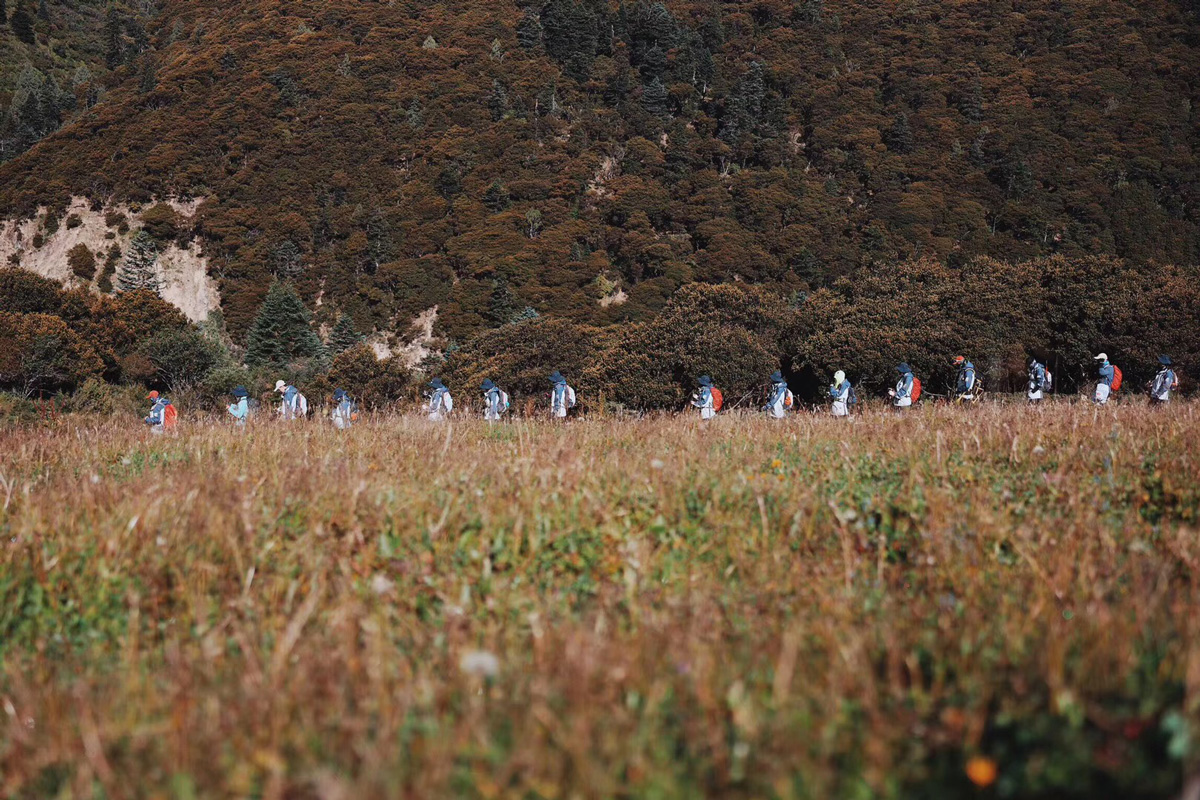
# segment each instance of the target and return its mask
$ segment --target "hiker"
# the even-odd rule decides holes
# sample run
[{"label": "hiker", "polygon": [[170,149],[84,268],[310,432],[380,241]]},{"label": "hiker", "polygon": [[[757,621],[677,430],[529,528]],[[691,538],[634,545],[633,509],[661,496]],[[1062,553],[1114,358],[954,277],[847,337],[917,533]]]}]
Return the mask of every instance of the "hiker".
[{"label": "hiker", "polygon": [[784,418],[787,410],[794,406],[794,396],[788,388],[781,371],[777,370],[769,377],[772,384],[772,395],[763,410],[772,417],[778,419]]},{"label": "hiker", "polygon": [[896,371],[900,373],[900,378],[894,389],[889,390],[888,395],[893,398],[893,406],[898,409],[910,407],[920,396],[920,382],[916,379],[910,366],[906,363],[902,363],[896,367]]},{"label": "hiker", "polygon": [[1094,402],[1099,405],[1105,405],[1113,392],[1117,391],[1120,387],[1119,370],[1113,365],[1109,363],[1107,354],[1102,352],[1093,358],[1101,363],[1099,369],[1099,377],[1094,396]]},{"label": "hiker", "polygon": [[283,420],[303,419],[307,417],[308,405],[306,397],[295,387],[282,380],[277,380],[274,391],[280,393],[282,397],[279,413]]},{"label": "hiker", "polygon": [[235,401],[227,407],[228,413],[234,418],[238,426],[244,426],[250,415],[249,398],[249,394],[244,386],[238,385],[231,391]]},{"label": "hiker", "polygon": [[430,420],[441,421],[453,411],[453,400],[449,391],[440,378],[434,377],[429,385],[433,390],[430,396],[428,411]]},{"label": "hiker", "polygon": [[1176,374],[1171,368],[1173,363],[1171,358],[1166,355],[1160,355],[1158,360],[1161,368],[1152,382],[1150,391],[1152,402],[1157,405],[1164,405],[1169,402],[1170,392],[1178,389],[1179,382]]},{"label": "hiker", "polygon": [[509,408],[509,396],[490,379],[485,379],[482,383],[481,388],[484,393],[484,419],[488,421],[498,421]]},{"label": "hiker", "polygon": [[556,418],[566,418],[568,410],[576,405],[576,394],[573,388],[569,386],[564,376],[557,369],[549,378],[554,387],[551,396],[551,415]]},{"label": "hiker", "polygon": [[705,374],[698,379],[698,390],[693,394],[692,405],[700,410],[700,419],[705,420],[714,418],[717,413],[717,408],[712,379]]},{"label": "hiker", "polygon": [[836,417],[844,417],[849,416],[851,406],[857,403],[857,398],[852,385],[846,378],[844,371],[840,370],[834,374],[833,383],[830,388],[830,396],[832,400],[832,415]]},{"label": "hiker", "polygon": [[333,394],[334,407],[331,413],[331,417],[334,427],[339,430],[343,430],[351,428],[358,418],[356,405],[343,389],[336,389]]},{"label": "hiker", "polygon": [[955,356],[954,363],[957,369],[956,390],[957,399],[975,400],[974,393],[976,383],[975,367],[972,362],[967,360],[963,355]]},{"label": "hiker", "polygon": [[144,418],[144,422],[149,425],[152,433],[161,435],[166,429],[174,427],[176,420],[176,410],[167,397],[161,397],[158,391],[151,391],[146,399],[152,400],[153,402],[148,416]]},{"label": "hiker", "polygon": [[1034,357],[1029,363],[1028,378],[1028,389],[1027,396],[1030,403],[1036,403],[1042,400],[1045,392],[1051,388],[1051,374],[1047,368]]}]

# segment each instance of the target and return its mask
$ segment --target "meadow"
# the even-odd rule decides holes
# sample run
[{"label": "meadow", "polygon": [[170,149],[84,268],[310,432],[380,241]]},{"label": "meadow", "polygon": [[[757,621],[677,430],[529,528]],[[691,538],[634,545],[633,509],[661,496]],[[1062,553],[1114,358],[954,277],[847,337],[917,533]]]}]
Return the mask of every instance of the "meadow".
[{"label": "meadow", "polygon": [[677,798],[1174,797],[1196,766],[1200,655],[1197,595],[1200,431],[1193,402],[1156,410],[1134,403],[1099,409],[1083,403],[921,408],[902,416],[875,410],[849,421],[800,413],[783,422],[734,414],[703,425],[691,417],[431,423],[415,415],[377,415],[344,434],[321,422],[253,425],[241,432],[215,420],[184,421],[177,434],[153,437],[132,420],[74,416],[0,432],[0,796],[24,798]]}]

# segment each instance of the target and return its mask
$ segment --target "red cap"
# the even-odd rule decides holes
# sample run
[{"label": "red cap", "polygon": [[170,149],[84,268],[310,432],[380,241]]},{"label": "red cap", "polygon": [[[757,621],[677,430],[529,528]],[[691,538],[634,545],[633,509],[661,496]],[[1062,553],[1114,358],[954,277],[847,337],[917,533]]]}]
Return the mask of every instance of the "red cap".
[{"label": "red cap", "polygon": [[147,397],[147,399],[158,399],[159,397],[159,393],[155,390],[151,391]]},{"label": "red cap", "polygon": [[962,356],[960,355],[955,357],[954,362],[955,364],[963,363],[966,359]]}]

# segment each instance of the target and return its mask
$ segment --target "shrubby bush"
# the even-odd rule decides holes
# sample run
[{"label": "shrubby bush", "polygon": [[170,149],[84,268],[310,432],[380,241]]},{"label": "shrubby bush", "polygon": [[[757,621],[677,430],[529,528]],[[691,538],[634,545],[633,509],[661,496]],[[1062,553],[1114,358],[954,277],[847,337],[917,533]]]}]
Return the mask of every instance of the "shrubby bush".
[{"label": "shrubby bush", "polygon": [[30,396],[60,391],[71,391],[88,378],[99,376],[103,370],[103,363],[92,347],[70,328],[61,318],[47,314],[16,314],[0,312],[0,340],[4,345],[0,350],[0,387]]},{"label": "shrubby bush", "polygon": [[[412,381],[412,373],[398,356],[380,360],[369,346],[360,343],[342,352],[334,358],[329,372],[313,384],[313,388],[329,396],[336,389],[345,389],[354,399],[367,408],[377,409],[388,407],[403,399]],[[316,399],[310,394],[310,402]]]}]

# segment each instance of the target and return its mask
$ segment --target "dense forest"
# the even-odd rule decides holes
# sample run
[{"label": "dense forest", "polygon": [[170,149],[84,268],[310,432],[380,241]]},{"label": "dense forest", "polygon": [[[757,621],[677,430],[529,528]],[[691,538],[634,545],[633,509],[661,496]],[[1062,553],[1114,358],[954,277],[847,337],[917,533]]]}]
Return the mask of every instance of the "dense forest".
[{"label": "dense forest", "polygon": [[[48,226],[73,196],[145,204],[164,197],[203,198],[194,226],[219,285],[229,333],[242,346],[273,281],[288,281],[325,326],[347,315],[356,331],[404,330],[417,313],[437,305],[437,333],[452,353],[490,331],[549,316],[619,337],[663,318],[679,288],[695,282],[755,284],[811,324],[842,301],[843,350],[873,330],[875,317],[852,302],[854,295],[905,286],[914,303],[896,330],[943,312],[944,299],[921,294],[928,283],[956,282],[969,264],[1002,262],[1040,288],[1035,305],[1007,309],[1046,339],[1007,343],[1052,348],[1052,336],[1072,340],[1070,360],[1116,336],[1135,342],[1142,329],[1174,314],[1181,342],[1199,339],[1190,280],[1149,279],[1200,264],[1200,170],[1197,163],[1200,26],[1195,2],[1016,1],[1000,3],[843,0],[444,2],[245,2],[163,0],[135,5],[6,0],[3,39],[0,217],[30,216],[46,205]],[[1180,290],[1119,331],[1111,316],[1044,332],[1046,291],[1080,317],[1137,304],[1117,291],[1138,283]],[[775,354],[795,370],[818,369],[791,335]],[[1079,295],[1054,294],[1056,279],[1069,271],[1097,279]],[[966,304],[986,309],[987,295]]]}]

